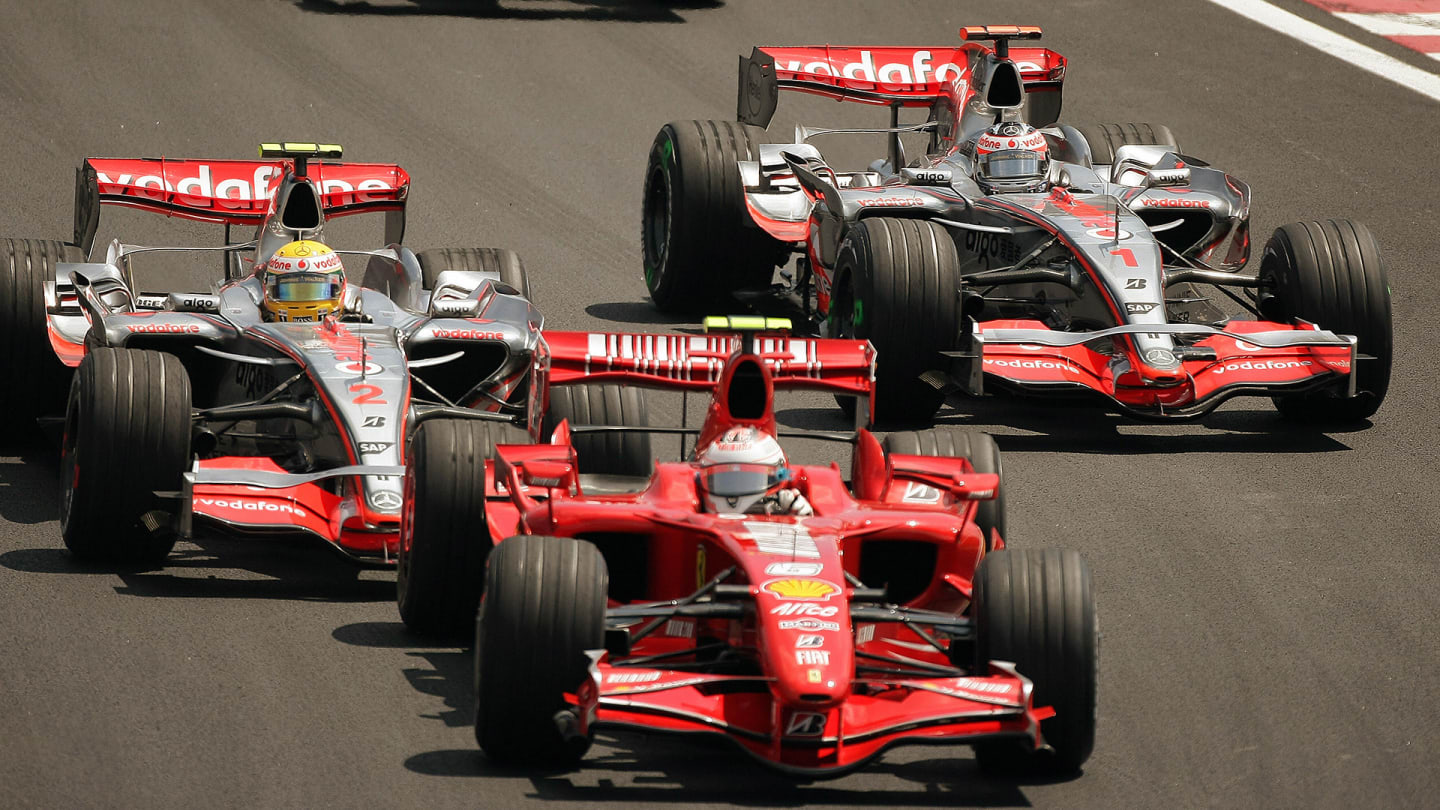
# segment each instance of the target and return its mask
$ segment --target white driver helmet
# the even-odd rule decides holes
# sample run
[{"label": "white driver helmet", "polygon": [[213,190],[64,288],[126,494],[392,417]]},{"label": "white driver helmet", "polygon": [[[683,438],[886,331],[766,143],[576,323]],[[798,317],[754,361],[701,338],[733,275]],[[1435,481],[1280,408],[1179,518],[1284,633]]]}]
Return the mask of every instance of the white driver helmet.
[{"label": "white driver helmet", "polygon": [[708,510],[722,514],[766,513],[766,502],[791,479],[784,453],[775,438],[748,426],[730,429],[717,440],[697,452],[696,459],[700,466],[700,485]]},{"label": "white driver helmet", "polygon": [[1048,145],[1043,133],[1025,124],[1017,122],[1001,122],[990,127],[980,135],[975,145],[976,181],[988,193],[1044,191],[1050,163]]}]

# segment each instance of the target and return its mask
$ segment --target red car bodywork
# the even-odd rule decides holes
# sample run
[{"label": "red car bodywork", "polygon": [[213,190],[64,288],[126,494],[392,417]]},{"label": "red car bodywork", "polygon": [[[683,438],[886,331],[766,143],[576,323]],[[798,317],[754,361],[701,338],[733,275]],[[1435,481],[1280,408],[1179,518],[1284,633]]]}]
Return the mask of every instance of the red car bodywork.
[{"label": "red car bodywork", "polygon": [[[886,454],[869,430],[858,429],[849,481],[837,464],[791,466],[794,484],[813,506],[814,516],[719,515],[703,510],[694,462],[661,463],[640,492],[589,494],[577,470],[568,425],[560,425],[549,444],[500,446],[489,485],[489,532],[496,539],[525,534],[582,538],[600,545],[610,568],[609,625],[625,637],[624,650],[607,652],[568,698],[577,728],[622,727],[634,730],[725,735],[766,764],[795,774],[832,775],[848,771],[896,743],[972,743],[983,739],[1018,738],[1040,746],[1039,723],[1053,712],[1031,705],[1031,682],[1007,664],[994,661],[981,673],[952,666],[946,640],[966,636],[973,572],[989,549],[1004,547],[998,534],[986,539],[974,521],[978,500],[995,497],[999,476],[977,474],[966,459]],[[791,386],[867,396],[872,386],[873,350],[863,341],[759,336],[748,355],[734,337],[549,333],[552,383],[576,376],[714,394],[698,441],[705,443],[733,426],[750,426],[775,435],[773,390]],[[863,577],[892,568],[899,552],[921,561],[905,582],[887,592],[863,586]],[[704,655],[718,644],[739,653],[751,669],[741,672],[704,671]],[[710,607],[669,613],[674,604]]]}]

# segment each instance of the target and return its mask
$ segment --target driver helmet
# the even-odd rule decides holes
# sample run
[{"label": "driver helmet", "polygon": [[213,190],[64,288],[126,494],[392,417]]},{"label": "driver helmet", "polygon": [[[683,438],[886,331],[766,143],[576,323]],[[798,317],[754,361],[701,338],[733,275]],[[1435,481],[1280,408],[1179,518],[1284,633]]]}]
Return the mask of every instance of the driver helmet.
[{"label": "driver helmet", "polygon": [[700,467],[699,479],[707,510],[721,514],[765,514],[770,512],[776,493],[788,483],[791,476],[784,453],[775,438],[752,427],[737,427],[730,430],[695,454]]},{"label": "driver helmet", "polygon": [[975,147],[976,181],[989,193],[1045,191],[1049,165],[1048,144],[1043,134],[1036,129],[1020,122],[1001,122],[993,125],[980,135]]},{"label": "driver helmet", "polygon": [[337,254],[330,247],[315,241],[301,240],[288,243],[275,252],[262,268],[261,279],[264,289],[262,307],[267,320],[294,322],[318,321],[325,316],[339,313],[346,282],[343,266]]}]

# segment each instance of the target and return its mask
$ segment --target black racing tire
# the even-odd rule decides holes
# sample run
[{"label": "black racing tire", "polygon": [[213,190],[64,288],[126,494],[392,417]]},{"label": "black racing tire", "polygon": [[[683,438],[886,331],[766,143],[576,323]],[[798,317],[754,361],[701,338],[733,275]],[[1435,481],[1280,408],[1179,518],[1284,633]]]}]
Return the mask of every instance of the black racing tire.
[{"label": "black racing tire", "polygon": [[190,459],[192,393],[189,376],[178,357],[163,352],[93,347],[78,367],[72,383],[65,424],[61,464],[61,527],[63,540],[72,555],[80,560],[131,563],[151,563],[167,555],[175,543],[174,532],[154,514],[168,509],[155,492],[180,492]]},{"label": "black racing tire", "polygon": [[1001,479],[994,500],[979,500],[976,521],[984,534],[986,550],[991,548],[991,530],[996,531],[1002,539],[1007,538],[1004,475],[1000,452],[994,439],[987,433],[943,427],[924,430],[891,433],[882,440],[882,447],[887,455],[892,453],[948,457],[962,457],[968,459],[977,473],[998,475]]},{"label": "black racing tire", "polygon": [[953,241],[943,226],[926,220],[880,217],[863,219],[851,228],[838,250],[835,292],[830,305],[830,335],[870,340],[877,352],[875,415],[877,421],[916,422],[930,420],[944,400],[942,392],[919,377],[923,372],[946,369],[948,362],[939,352],[956,349],[962,316],[960,302],[960,261]]},{"label": "black racing tire", "polygon": [[438,248],[418,252],[416,256],[422,272],[422,287],[433,292],[435,280],[442,271],[474,271],[498,274],[502,282],[518,290],[528,300],[534,302],[523,261],[515,251],[502,248]]},{"label": "black racing tire", "polygon": [[1301,318],[1338,335],[1353,335],[1358,339],[1357,353],[1375,358],[1359,360],[1355,365],[1357,396],[1352,398],[1333,390],[1273,398],[1277,408],[1285,417],[1305,422],[1356,422],[1370,418],[1380,407],[1389,388],[1393,351],[1392,307],[1386,265],[1374,236],[1365,225],[1345,219],[1291,223],[1277,229],[1266,244],[1260,270],[1262,289],[1260,308],[1264,317],[1281,322]]},{"label": "black racing tire", "polygon": [[1034,683],[1033,705],[1054,707],[1055,715],[1041,722],[1041,733],[1052,752],[1035,752],[1029,745],[1007,740],[976,744],[977,760],[983,772],[1004,776],[1026,771],[1062,775],[1075,773],[1090,756],[1094,745],[1098,667],[1098,633],[1092,579],[1087,565],[1077,552],[1057,549],[1004,550],[985,555],[974,580],[972,612],[976,630],[973,665],[977,674],[985,674],[991,660],[1014,662],[1017,672]]},{"label": "black racing tire", "polygon": [[[590,383],[551,387],[549,393],[549,404],[543,426],[545,440],[562,420],[568,419],[571,425],[618,425],[640,427],[649,427],[647,389],[612,383]],[[595,433],[591,434],[572,434],[571,440],[576,452],[580,471],[584,473],[647,477],[653,473],[654,465],[650,433]]]},{"label": "black racing tire", "polygon": [[470,633],[482,591],[485,563],[494,543],[486,530],[486,460],[493,457],[496,444],[531,442],[529,435],[515,425],[467,419],[433,419],[422,423],[410,439],[397,561],[397,605],[403,622],[413,632],[424,635],[457,635]]},{"label": "black racing tire", "polygon": [[593,544],[575,539],[524,535],[503,540],[490,556],[476,632],[475,735],[480,748],[494,761],[531,765],[562,764],[576,762],[589,747],[590,738],[563,738],[554,717],[567,706],[563,694],[576,692],[589,673],[587,650],[603,649],[609,573],[602,555]]},{"label": "black racing tire", "polygon": [[86,259],[80,248],[57,241],[24,239],[0,239],[0,362],[15,383],[0,389],[0,441],[21,441],[35,436],[34,423],[37,417],[63,413],[73,372],[58,359],[49,341],[43,283],[55,279],[55,264],[62,262],[82,262]]},{"label": "black racing tire", "polygon": [[764,129],[729,121],[677,121],[664,124],[652,144],[645,172],[642,209],[642,246],[644,277],[654,305],[662,312],[712,311],[740,290],[769,287],[776,267],[788,258],[790,246],[768,235],[750,220],[737,164],[738,160],[758,160]]},{"label": "black racing tire", "polygon": [[1180,153],[1180,147],[1170,129],[1163,125],[1144,123],[1105,123],[1078,127],[1089,145],[1092,165],[1102,164],[1109,165],[1113,163],[1115,151],[1122,145],[1159,145],[1168,147],[1170,151]]}]

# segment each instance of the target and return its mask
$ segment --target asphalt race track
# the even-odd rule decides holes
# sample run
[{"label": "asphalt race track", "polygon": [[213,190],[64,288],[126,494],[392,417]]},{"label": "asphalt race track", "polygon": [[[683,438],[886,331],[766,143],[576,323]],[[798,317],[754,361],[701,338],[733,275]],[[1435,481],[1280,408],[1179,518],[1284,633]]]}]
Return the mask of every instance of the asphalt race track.
[{"label": "asphalt race track", "polygon": [[[55,449],[43,444],[0,459],[0,807],[597,807],[666,806],[1421,807],[1440,796],[1440,486],[1440,412],[1433,379],[1440,217],[1433,152],[1440,135],[1440,105],[1206,2],[826,2],[665,3],[651,0],[390,0],[333,5],[315,0],[7,2],[0,31],[0,233],[12,237],[69,238],[74,167],[82,156],[250,157],[261,139],[338,140],[354,160],[399,162],[413,175],[408,243],[418,247],[498,245],[520,250],[551,327],[665,330],[645,299],[638,243],[641,176],[651,137],[666,120],[733,116],[736,56],[756,44],[949,44],[962,24],[1040,23],[1048,45],[1070,57],[1063,120],[1164,122],[1190,151],[1253,185],[1255,251],[1278,224],[1307,218],[1354,217],[1372,226],[1390,263],[1397,340],[1394,385],[1374,424],[1349,432],[1314,432],[1280,421],[1267,400],[1236,401],[1197,424],[1159,426],[996,399],[942,411],[941,421],[992,430],[1006,453],[1012,543],[1079,548],[1096,571],[1103,643],[1099,740],[1083,776],[1054,784],[986,781],[965,748],[899,748],[851,777],[799,785],[772,775],[723,745],[605,736],[577,772],[507,772],[489,764],[473,745],[470,651],[421,643],[401,630],[390,572],[357,572],[321,548],[212,541],[181,545],[162,570],[78,568],[61,549]],[[100,235],[150,243],[218,243],[218,229],[107,208]],[[880,123],[877,110],[786,95],[773,127]],[[839,427],[833,404],[814,396],[781,403],[786,424]],[[149,286],[206,290],[216,267],[157,266]],[[1340,32],[1427,71],[1440,64],[1356,28]],[[884,150],[878,138],[825,150],[866,162]],[[1340,25],[1300,0],[1277,4],[1323,25]],[[823,445],[805,446],[799,460],[820,461]]]}]

